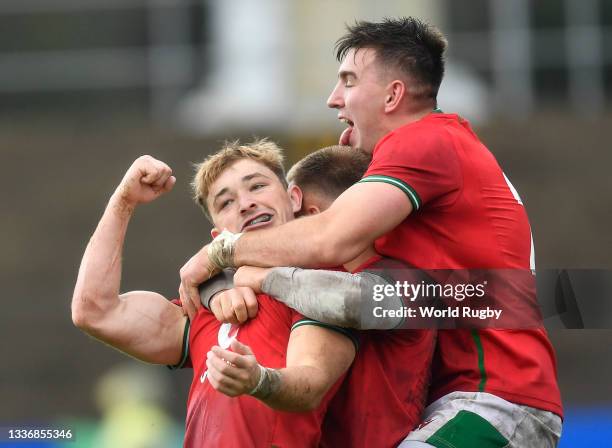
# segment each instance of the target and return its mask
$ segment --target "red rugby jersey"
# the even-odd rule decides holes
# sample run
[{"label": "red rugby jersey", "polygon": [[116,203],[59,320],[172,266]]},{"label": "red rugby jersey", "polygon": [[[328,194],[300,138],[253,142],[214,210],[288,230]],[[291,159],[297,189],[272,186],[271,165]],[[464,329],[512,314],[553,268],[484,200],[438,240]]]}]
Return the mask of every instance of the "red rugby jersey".
[{"label": "red rugby jersey", "polygon": [[[368,330],[359,332],[360,342],[359,351],[351,368],[341,387],[331,401],[323,426],[322,447],[396,447],[420,422],[426,399],[435,339],[435,330]],[[354,271],[367,270],[373,272],[395,270],[407,267],[395,261],[375,256]]]},{"label": "red rugby jersey", "polygon": [[267,367],[282,368],[286,366],[286,350],[292,327],[303,319],[301,315],[266,295],[258,295],[259,309],[257,317],[239,326],[219,323],[209,311],[203,309],[192,322],[189,330],[187,351],[189,356],[184,365],[193,367],[193,377],[187,404],[186,429],[184,447],[206,447],[210,446],[235,447],[314,447],[318,445],[321,434],[321,426],[328,402],[338,388],[340,381],[329,391],[323,403],[314,412],[294,413],[278,411],[270,408],[260,401],[250,396],[229,397],[215,390],[206,377],[206,356],[212,345],[221,345],[232,336],[252,349],[259,363]]},{"label": "red rugby jersey", "polygon": [[[361,182],[386,182],[396,186],[406,193],[413,206],[413,212],[396,228],[375,242],[378,253],[402,260],[417,268],[430,269],[527,269],[534,267],[531,233],[527,215],[520,199],[489,150],[481,143],[466,121],[454,114],[431,113],[422,119],[394,130],[379,141],[374,150],[372,161]],[[512,402],[550,411],[562,416],[561,399],[556,377],[556,363],[554,351],[544,328],[531,330],[440,330],[433,363],[430,402],[452,391],[481,391],[491,393]]]}]

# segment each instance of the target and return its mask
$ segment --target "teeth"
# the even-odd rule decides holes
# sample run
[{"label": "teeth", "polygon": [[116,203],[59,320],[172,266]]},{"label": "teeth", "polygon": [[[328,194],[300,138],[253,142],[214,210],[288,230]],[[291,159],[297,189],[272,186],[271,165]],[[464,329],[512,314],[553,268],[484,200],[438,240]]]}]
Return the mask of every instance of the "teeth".
[{"label": "teeth", "polygon": [[253,225],[257,224],[261,222],[266,222],[270,221],[271,217],[270,215],[263,215],[259,217],[258,217],[255,219],[251,221],[250,221],[248,225]]},{"label": "teeth", "polygon": [[353,122],[348,119],[344,118],[342,119],[341,120],[341,121],[350,126],[353,126]]}]

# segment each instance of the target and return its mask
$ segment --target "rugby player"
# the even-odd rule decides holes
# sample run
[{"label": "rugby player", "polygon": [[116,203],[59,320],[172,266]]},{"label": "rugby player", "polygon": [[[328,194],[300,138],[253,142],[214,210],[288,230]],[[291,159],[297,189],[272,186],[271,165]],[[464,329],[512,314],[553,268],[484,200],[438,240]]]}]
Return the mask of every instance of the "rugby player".
[{"label": "rugby player", "polygon": [[[490,151],[480,142],[466,120],[454,114],[443,113],[437,106],[436,96],[443,76],[446,41],[439,31],[417,19],[405,18],[356,23],[337,43],[337,57],[341,63],[337,83],[328,100],[329,107],[338,109],[338,118],[348,124],[339,141],[372,153],[372,163],[361,181],[341,195],[325,212],[254,234],[227,234],[202,248],[181,270],[180,298],[190,315],[201,306],[196,287],[215,270],[246,265],[318,267],[339,265],[353,258],[375,240],[376,251],[422,269],[535,269],[530,225],[522,202]],[[551,447],[557,444],[561,431],[562,404],[557,383],[555,353],[544,329],[502,331],[489,329],[440,331],[434,357],[429,402],[422,425],[404,440],[403,447],[491,447],[496,446]]]},{"label": "rugby player", "polygon": [[[320,438],[322,418],[329,400],[355,355],[355,342],[348,331],[306,319],[282,304],[264,295],[258,297],[259,307],[258,316],[240,327],[219,323],[210,312],[201,312],[188,321],[180,308],[157,293],[145,291],[119,293],[124,239],[131,216],[139,205],[150,202],[172,189],[175,179],[168,165],[149,156],[142,156],[134,162],[113,194],[83,256],[72,302],[72,317],[75,325],[94,337],[142,361],[178,366],[192,365],[194,374],[188,400],[185,446],[245,446],[268,447],[316,446]],[[250,145],[231,143],[201,164],[194,181],[197,200],[214,223],[213,237],[223,228],[233,232],[253,232],[285,223],[300,209],[301,193],[295,186],[287,190],[280,149],[271,142],[257,141]],[[277,410],[303,412],[289,413]]]},{"label": "rugby player", "polygon": [[[349,374],[332,400],[325,418],[321,447],[349,446],[354,447],[396,447],[420,421],[426,396],[435,337],[434,330],[396,330],[392,331],[364,331],[359,334],[359,351]],[[272,268],[240,267],[233,278],[238,286],[251,288],[258,292],[262,290],[308,317],[332,324],[357,328],[393,328],[402,323],[400,319],[368,319],[372,314],[369,309],[363,312],[371,303],[391,309],[402,305],[401,297],[390,296],[382,303],[372,302],[372,286],[393,283],[392,273],[402,270],[413,277],[405,275],[401,278],[416,283],[421,281],[416,271],[406,271],[406,264],[377,255],[372,244],[361,255],[343,265],[347,272],[290,268]],[[307,216],[323,212],[344,191],[359,180],[367,169],[370,159],[368,154],[338,146],[321,149],[310,154],[293,166],[286,176],[290,184],[298,186],[303,194],[301,215]],[[223,306],[227,310],[232,306],[229,301]],[[213,303],[224,299],[213,296]]]}]

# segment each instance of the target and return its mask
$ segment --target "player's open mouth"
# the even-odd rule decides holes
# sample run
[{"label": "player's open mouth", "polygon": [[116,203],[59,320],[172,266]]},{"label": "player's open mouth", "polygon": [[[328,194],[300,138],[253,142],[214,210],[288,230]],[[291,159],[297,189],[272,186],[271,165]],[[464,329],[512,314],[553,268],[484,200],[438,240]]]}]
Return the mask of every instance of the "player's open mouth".
[{"label": "player's open mouth", "polygon": [[349,125],[342,133],[339,139],[339,145],[344,146],[351,146],[350,141],[351,135],[353,130],[353,126],[349,124]]},{"label": "player's open mouth", "polygon": [[339,139],[339,145],[346,146],[350,146],[350,139],[353,129],[354,125],[353,121],[339,114],[338,118],[340,121],[348,125],[348,126],[342,133]]},{"label": "player's open mouth", "polygon": [[253,218],[243,224],[241,231],[246,231],[265,226],[266,224],[270,222],[272,218],[272,214],[263,213],[265,214],[260,214]]}]

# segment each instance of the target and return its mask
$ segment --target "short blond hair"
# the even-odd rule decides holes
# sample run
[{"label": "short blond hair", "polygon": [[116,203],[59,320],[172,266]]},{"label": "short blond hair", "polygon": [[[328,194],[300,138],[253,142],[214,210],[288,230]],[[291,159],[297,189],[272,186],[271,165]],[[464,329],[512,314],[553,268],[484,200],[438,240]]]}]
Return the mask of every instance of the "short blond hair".
[{"label": "short blond hair", "polygon": [[195,200],[202,209],[207,218],[212,222],[212,218],[206,201],[212,185],[224,171],[236,162],[243,159],[249,159],[262,164],[273,171],[285,188],[287,187],[283,162],[284,158],[282,149],[275,143],[265,138],[257,139],[247,144],[241,144],[239,140],[226,141],[218,152],[207,157],[200,163],[195,165],[196,174],[191,184]]}]

